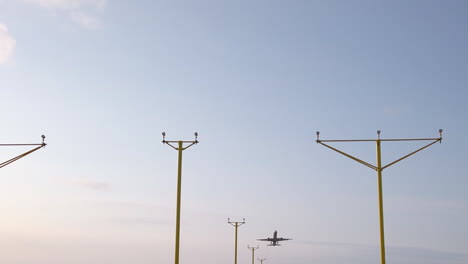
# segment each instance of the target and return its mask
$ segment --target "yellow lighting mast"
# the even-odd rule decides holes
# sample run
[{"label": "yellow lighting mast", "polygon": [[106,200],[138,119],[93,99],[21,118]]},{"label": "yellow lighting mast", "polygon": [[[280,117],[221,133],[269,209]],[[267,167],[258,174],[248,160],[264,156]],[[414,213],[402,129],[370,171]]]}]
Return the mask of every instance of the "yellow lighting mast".
[{"label": "yellow lighting mast", "polygon": [[[405,139],[380,139],[381,130],[377,130],[377,139],[349,140],[321,140],[319,137],[321,132],[317,131],[316,134],[317,138],[316,143],[320,144],[343,155],[372,169],[377,172],[378,184],[379,215],[380,231],[381,259],[381,264],[386,264],[385,250],[384,227],[383,202],[382,179],[382,171],[387,168],[391,166],[436,143],[442,141],[442,134],[443,130],[439,128],[439,138],[427,138]],[[403,141],[432,141],[432,142],[384,166],[382,166],[381,159],[381,142],[388,142]],[[376,148],[377,164],[373,165],[328,145],[329,142],[376,142]]]},{"label": "yellow lighting mast", "polygon": [[235,227],[235,249],[234,260],[234,264],[237,264],[237,256],[238,234],[238,227],[244,224],[245,224],[245,217],[242,222],[237,221],[235,222],[230,221],[230,218],[228,218],[228,223]]},{"label": "yellow lighting mast", "polygon": [[[198,139],[198,133],[196,132],[194,133],[195,137],[195,141],[168,141],[165,139],[166,133],[162,132],[163,139],[162,143],[168,145],[174,149],[178,151],[178,173],[177,194],[177,198],[176,229],[175,260],[175,264],[179,264],[179,256],[180,234],[180,222],[181,200],[181,187],[182,165],[182,152],[195,144],[199,143]],[[175,143],[178,146],[174,146]],[[184,148],[184,144],[186,145]]]},{"label": "yellow lighting mast", "polygon": [[252,251],[252,264],[254,264],[255,254],[255,250],[258,250],[259,248],[258,244],[256,247],[250,247],[248,244],[247,248]]}]

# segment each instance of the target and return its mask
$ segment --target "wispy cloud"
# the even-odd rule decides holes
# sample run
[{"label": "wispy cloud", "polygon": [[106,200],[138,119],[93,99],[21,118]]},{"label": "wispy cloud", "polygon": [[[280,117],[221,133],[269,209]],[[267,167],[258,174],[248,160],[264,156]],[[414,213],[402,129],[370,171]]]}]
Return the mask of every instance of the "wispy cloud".
[{"label": "wispy cloud", "polygon": [[9,33],[7,26],[4,24],[0,23],[0,64],[4,64],[9,60],[13,53],[14,49],[16,45],[16,41]]},{"label": "wispy cloud", "polygon": [[467,263],[468,259],[468,255],[462,253],[454,252],[449,252],[443,251],[424,248],[408,247],[389,247],[388,254],[393,263],[414,263],[437,264],[441,263],[450,264],[462,264]]},{"label": "wispy cloud", "polygon": [[[316,247],[320,246],[333,248],[333,252],[328,255],[316,256],[313,257],[315,261],[329,264],[342,263],[344,259],[348,259],[348,263],[373,263],[379,253],[379,247],[376,245],[370,245],[354,243],[315,241],[302,240],[294,241],[290,242],[305,245],[310,245]],[[417,264],[434,264],[438,263],[451,264],[458,264],[467,263],[468,259],[468,255],[466,253],[456,252],[450,252],[441,250],[425,248],[415,247],[387,246],[387,259],[393,263],[398,264],[404,264],[408,263]],[[353,256],[349,256],[350,252],[354,254]],[[350,261],[353,258],[356,262]],[[348,249],[344,251],[343,249]]]},{"label": "wispy cloud", "polygon": [[68,10],[74,9],[90,7],[95,8],[104,8],[107,2],[106,0],[23,0],[27,3],[30,3],[38,5],[44,7],[54,9],[70,9]]},{"label": "wispy cloud", "polygon": [[101,27],[101,22],[99,18],[95,13],[100,10],[104,9],[107,4],[107,0],[24,0],[25,3],[30,4],[49,9],[61,11],[66,13],[70,20],[79,25],[86,28],[91,29],[97,29]]},{"label": "wispy cloud", "polygon": [[374,247],[373,245],[369,245],[356,243],[340,242],[321,241],[311,240],[292,240],[291,243],[294,243],[308,245],[318,245],[333,246],[338,247],[336,246],[349,247],[353,247],[365,248]]},{"label": "wispy cloud", "polygon": [[80,179],[74,181],[75,184],[85,188],[97,191],[107,191],[109,190],[111,186],[109,183],[101,181],[89,180]]},{"label": "wispy cloud", "polygon": [[129,217],[125,218],[119,218],[115,219],[116,222],[124,224],[136,225],[153,226],[158,226],[163,225],[165,226],[170,225],[173,223],[167,218],[146,217]]},{"label": "wispy cloud", "polygon": [[100,20],[98,18],[94,17],[82,12],[74,12],[70,14],[72,21],[86,28],[91,29],[96,29],[100,28],[101,24]]}]

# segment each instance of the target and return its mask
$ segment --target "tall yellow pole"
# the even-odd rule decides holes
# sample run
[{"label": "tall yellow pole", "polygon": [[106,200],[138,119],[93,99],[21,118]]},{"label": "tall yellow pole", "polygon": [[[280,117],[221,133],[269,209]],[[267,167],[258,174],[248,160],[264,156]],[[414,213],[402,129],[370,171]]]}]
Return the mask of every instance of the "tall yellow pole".
[{"label": "tall yellow pole", "polygon": [[[192,146],[199,143],[198,138],[198,134],[196,131],[194,134],[196,139],[192,141],[169,141],[165,139],[166,133],[162,131],[163,140],[163,144],[167,144],[172,148],[178,151],[178,169],[177,190],[177,194],[176,217],[176,227],[175,250],[175,264],[179,264],[179,259],[180,237],[180,229],[181,207],[181,188],[182,166],[182,152]],[[188,144],[185,148],[184,144]],[[175,145],[177,142],[177,148]]]},{"label": "tall yellow pole", "polygon": [[245,217],[242,222],[231,222],[229,218],[228,219],[228,223],[235,227],[235,253],[234,264],[237,264],[237,251],[238,231],[238,227],[245,223]]},{"label": "tall yellow pole", "polygon": [[177,203],[176,224],[176,229],[175,260],[175,264],[179,264],[179,254],[180,234],[180,222],[181,200],[181,187],[182,165],[182,159],[183,143],[182,141],[178,141],[178,174],[177,195]]},{"label": "tall yellow pole", "polygon": [[236,222],[235,229],[235,262],[233,263],[237,264],[237,248],[238,232],[238,226],[239,226]]},{"label": "tall yellow pole", "polygon": [[254,253],[255,249],[253,247],[252,249],[252,264],[254,264]]},{"label": "tall yellow pole", "polygon": [[255,247],[253,247],[247,246],[248,249],[252,251],[252,264],[254,264],[255,255],[254,251],[255,253],[255,250],[259,249],[259,246]]},{"label": "tall yellow pole", "polygon": [[382,179],[382,175],[381,154],[381,141],[379,138],[376,142],[377,150],[377,166],[378,185],[379,205],[379,209],[380,229],[380,233],[381,255],[381,264],[386,264],[385,249],[384,228],[384,224],[383,203],[383,198]]},{"label": "tall yellow pole", "polygon": [[[377,130],[378,139],[346,140],[319,140],[320,133],[318,130],[316,133],[317,138],[316,143],[320,144],[343,155],[368,167],[376,171],[378,179],[379,213],[380,234],[381,254],[381,264],[385,264],[386,262],[384,228],[383,200],[382,175],[382,171],[387,168],[421,151],[438,142],[441,143],[442,139],[442,134],[443,130],[439,129],[440,138],[423,138],[407,139],[403,138],[397,139],[380,139],[381,130]],[[432,141],[432,142],[390,163],[386,165],[382,166],[381,155],[381,142],[383,141],[393,142],[400,141]],[[340,150],[325,143],[332,142],[371,142],[376,141],[377,164],[373,165],[358,158],[344,152]]]}]

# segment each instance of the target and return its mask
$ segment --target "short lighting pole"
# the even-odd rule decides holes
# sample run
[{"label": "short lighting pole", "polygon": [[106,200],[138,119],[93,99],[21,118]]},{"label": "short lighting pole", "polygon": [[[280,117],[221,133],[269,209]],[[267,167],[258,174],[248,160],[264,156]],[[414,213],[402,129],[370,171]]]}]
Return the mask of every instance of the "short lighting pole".
[{"label": "short lighting pole", "polygon": [[[176,233],[175,256],[175,264],[179,264],[179,260],[180,230],[180,222],[181,200],[181,191],[182,157],[182,152],[193,145],[198,143],[199,141],[197,140],[198,136],[197,132],[194,133],[195,137],[195,141],[168,141],[165,139],[166,133],[162,131],[163,140],[163,144],[166,144],[178,151],[178,173],[177,196],[177,202],[176,225]],[[187,145],[184,148],[184,144],[189,144]],[[177,143],[177,146],[174,146],[175,143]]]},{"label": "short lighting pole", "polygon": [[228,223],[235,227],[235,253],[234,264],[237,264],[237,251],[238,231],[238,227],[244,224],[245,224],[245,217],[242,222],[232,222],[231,223],[230,218],[228,218]]},{"label": "short lighting pole", "polygon": [[[316,143],[320,144],[339,153],[372,169],[377,172],[378,182],[379,215],[380,229],[381,260],[381,264],[386,264],[385,250],[384,227],[383,202],[382,179],[382,171],[387,168],[410,156],[438,142],[442,142],[442,134],[443,130],[439,129],[440,138],[428,138],[406,139],[380,139],[381,130],[378,130],[377,133],[378,139],[350,140],[319,140],[320,132],[318,131],[316,132],[317,138]],[[423,147],[416,150],[382,167],[381,160],[381,142],[385,141],[432,141],[432,142]],[[328,145],[323,142],[376,142],[377,165],[373,165]]]},{"label": "short lighting pole", "polygon": [[259,258],[256,260],[260,261],[261,264],[263,264],[263,262],[267,259],[265,258],[261,259]]},{"label": "short lighting pole", "polygon": [[8,160],[1,163],[0,164],[0,168],[2,168],[26,156],[46,146],[47,144],[43,141],[45,140],[45,136],[43,135],[41,136],[42,140],[42,143],[28,144],[0,144],[0,146],[12,147],[13,146],[35,146],[35,148]]},{"label": "short lighting pole", "polygon": [[252,251],[252,264],[254,264],[255,255],[254,251],[255,253],[255,250],[259,249],[259,248],[258,244],[256,247],[253,247],[247,246],[248,249]]}]

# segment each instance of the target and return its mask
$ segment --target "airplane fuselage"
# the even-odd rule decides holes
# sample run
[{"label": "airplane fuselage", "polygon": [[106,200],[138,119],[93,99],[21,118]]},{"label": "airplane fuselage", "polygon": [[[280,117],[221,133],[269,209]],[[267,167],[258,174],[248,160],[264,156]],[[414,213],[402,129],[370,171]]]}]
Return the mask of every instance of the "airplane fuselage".
[{"label": "airplane fuselage", "polygon": [[272,245],[273,246],[279,245],[278,244],[277,233],[276,229],[273,236]]}]

